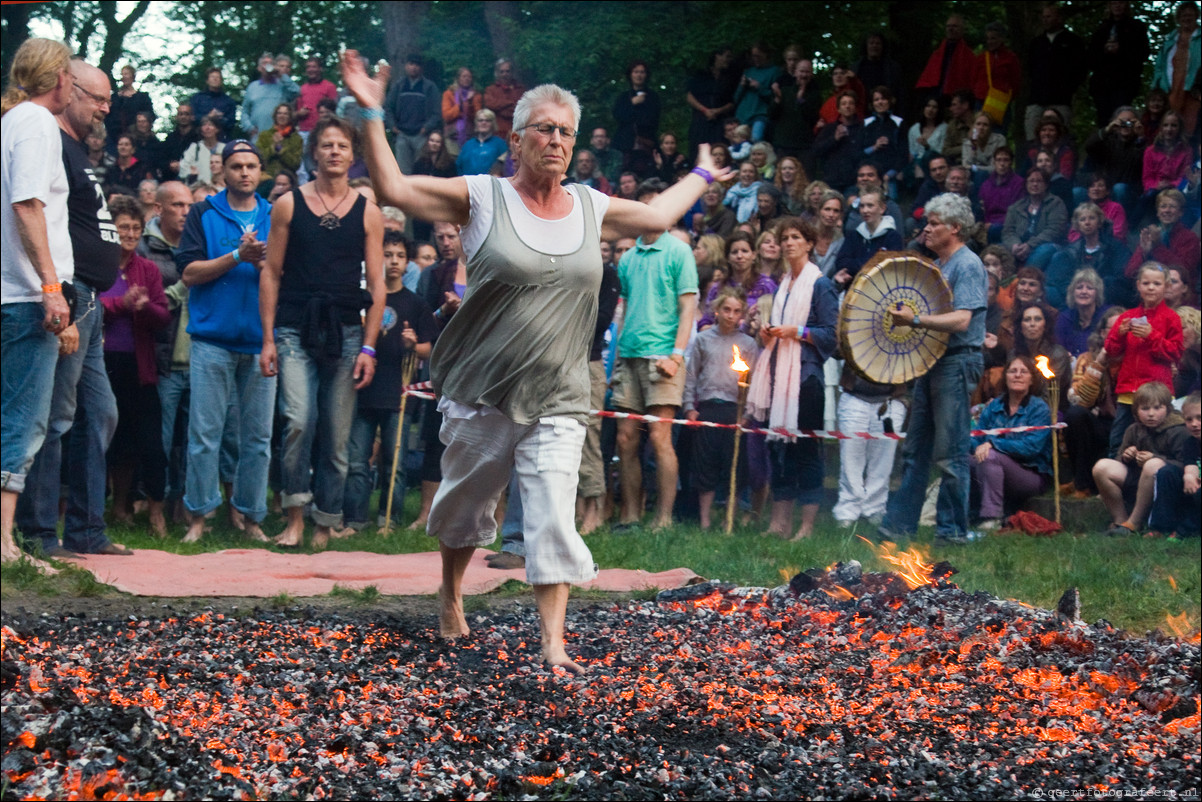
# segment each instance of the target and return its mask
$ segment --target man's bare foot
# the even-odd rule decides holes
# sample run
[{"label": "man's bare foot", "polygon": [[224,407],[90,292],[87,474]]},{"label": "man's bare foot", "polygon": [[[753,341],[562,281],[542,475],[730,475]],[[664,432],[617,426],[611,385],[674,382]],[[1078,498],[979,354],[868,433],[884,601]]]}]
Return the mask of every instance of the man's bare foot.
[{"label": "man's bare foot", "polygon": [[133,514],[126,509],[114,506],[111,512],[111,516],[114,522],[126,525],[133,524]]},{"label": "man's bare foot", "polygon": [[316,527],[311,540],[311,548],[315,551],[323,551],[328,547],[330,539],[330,530],[326,527]]},{"label": "man's bare foot", "polygon": [[789,542],[798,542],[809,538],[812,534],[812,529],[808,531],[804,528],[801,528],[796,534],[789,538]]},{"label": "man's bare foot", "polygon": [[237,530],[244,531],[246,526],[246,520],[244,514],[231,505],[229,514],[231,526]]},{"label": "man's bare foot", "polygon": [[553,668],[557,667],[562,668],[571,673],[577,675],[582,675],[587,673],[588,669],[572,660],[568,656],[562,645],[557,648],[545,646],[542,649],[542,658],[544,663],[549,667]]},{"label": "man's bare foot", "polygon": [[454,599],[444,593],[444,589],[440,586],[438,593],[441,607],[440,612],[440,636],[446,640],[469,635],[470,631],[463,612],[462,599]]},{"label": "man's bare foot", "polygon": [[149,512],[149,521],[152,532],[157,538],[164,538],[167,534],[167,524],[164,512],[164,503],[160,501],[156,502],[153,501],[148,504]]},{"label": "man's bare foot", "polygon": [[345,526],[341,528],[329,528],[329,536],[334,539],[346,539],[356,534],[356,531],[351,527]]},{"label": "man's bare foot", "polygon": [[259,524],[252,522],[248,522],[244,530],[247,539],[258,542],[268,543],[271,542],[270,538],[265,534]]},{"label": "man's bare foot", "polygon": [[653,522],[650,528],[652,532],[672,528],[674,524],[673,520],[669,517],[665,519],[657,517]]},{"label": "man's bare foot", "polygon": [[5,536],[2,546],[2,552],[0,552],[0,562],[6,564],[26,560],[42,573],[49,575],[57,574],[58,570],[49,563],[45,561],[24,553],[11,538]]},{"label": "man's bare foot", "polygon": [[416,531],[425,529],[427,525],[427,519],[425,516],[421,516],[414,520],[406,529]]},{"label": "man's bare foot", "polygon": [[182,541],[184,543],[195,543],[200,541],[208,529],[205,525],[205,516],[191,516],[188,529]]},{"label": "man's bare foot", "polygon": [[584,499],[583,506],[583,514],[579,530],[579,534],[583,536],[591,533],[601,526],[600,508],[599,499],[593,498]]},{"label": "man's bare foot", "polygon": [[133,514],[137,515],[139,513],[148,511],[151,502],[145,499],[140,499],[133,502],[132,507]]},{"label": "man's bare foot", "polygon": [[288,508],[289,518],[288,523],[283,531],[274,538],[274,543],[279,546],[286,547],[297,547],[303,544],[304,526],[303,516],[291,514],[291,510],[298,508]]}]

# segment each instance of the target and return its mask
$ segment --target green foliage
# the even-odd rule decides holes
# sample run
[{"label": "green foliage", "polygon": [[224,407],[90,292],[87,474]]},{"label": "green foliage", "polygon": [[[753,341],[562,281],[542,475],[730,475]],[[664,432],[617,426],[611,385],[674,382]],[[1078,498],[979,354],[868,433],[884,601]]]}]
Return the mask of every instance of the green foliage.
[{"label": "green foliage", "polygon": [[268,600],[268,604],[274,609],[279,610],[285,610],[294,604],[296,599],[283,590]]},{"label": "green foliage", "polygon": [[378,588],[374,585],[369,585],[357,590],[339,585],[335,584],[329,594],[331,597],[344,599],[359,604],[365,605],[374,603],[380,600],[381,594]]}]

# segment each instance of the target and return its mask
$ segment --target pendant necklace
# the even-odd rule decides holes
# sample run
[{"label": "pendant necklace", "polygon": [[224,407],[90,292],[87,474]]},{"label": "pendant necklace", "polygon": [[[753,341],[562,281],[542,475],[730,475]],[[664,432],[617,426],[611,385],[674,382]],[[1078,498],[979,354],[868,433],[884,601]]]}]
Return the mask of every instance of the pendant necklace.
[{"label": "pendant necklace", "polygon": [[[340,227],[341,221],[327,205],[319,192],[315,188],[315,193],[327,212],[319,217],[319,226],[328,230],[333,230]],[[334,208],[334,210],[340,207],[350,193],[351,189],[349,185],[347,190]]]}]

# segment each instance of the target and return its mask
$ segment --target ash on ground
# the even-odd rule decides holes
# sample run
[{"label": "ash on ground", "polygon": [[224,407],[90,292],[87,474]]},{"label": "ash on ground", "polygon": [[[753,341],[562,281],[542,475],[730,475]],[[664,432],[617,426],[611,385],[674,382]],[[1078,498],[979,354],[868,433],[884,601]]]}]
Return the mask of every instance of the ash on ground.
[{"label": "ash on ground", "polygon": [[2,652],[4,798],[293,798],[556,799],[1029,798],[1036,789],[1088,793],[1129,791],[1171,799],[1199,788],[1199,642],[1161,636],[1138,637],[979,593],[970,596],[945,580],[912,591],[891,574],[864,574],[845,568],[772,590],[710,583],[664,594],[658,601],[592,605],[568,613],[568,648],[591,668],[581,679],[536,665],[539,622],[532,606],[470,616],[474,636],[450,646],[436,639],[432,621],[375,613],[253,611],[241,617],[215,612],[101,621],[70,616],[4,616]]}]

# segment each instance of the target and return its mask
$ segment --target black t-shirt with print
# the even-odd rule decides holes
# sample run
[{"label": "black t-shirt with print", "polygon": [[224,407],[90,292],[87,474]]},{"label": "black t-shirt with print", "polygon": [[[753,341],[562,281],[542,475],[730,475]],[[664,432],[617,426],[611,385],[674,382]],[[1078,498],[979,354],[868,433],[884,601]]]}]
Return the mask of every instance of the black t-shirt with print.
[{"label": "black t-shirt with print", "polygon": [[406,352],[401,334],[406,321],[415,332],[419,343],[433,342],[437,335],[437,325],[427,304],[406,287],[399,291],[388,294],[379,336],[376,343],[377,363],[375,375],[371,384],[358,392],[358,405],[365,409],[398,409],[402,387],[402,360]]},{"label": "black t-shirt with print", "polygon": [[109,212],[103,188],[97,179],[84,146],[61,130],[62,158],[69,186],[68,205],[69,233],[73,250],[75,279],[84,283],[99,293],[108,290],[116,280],[121,258],[121,249],[115,224]]}]

